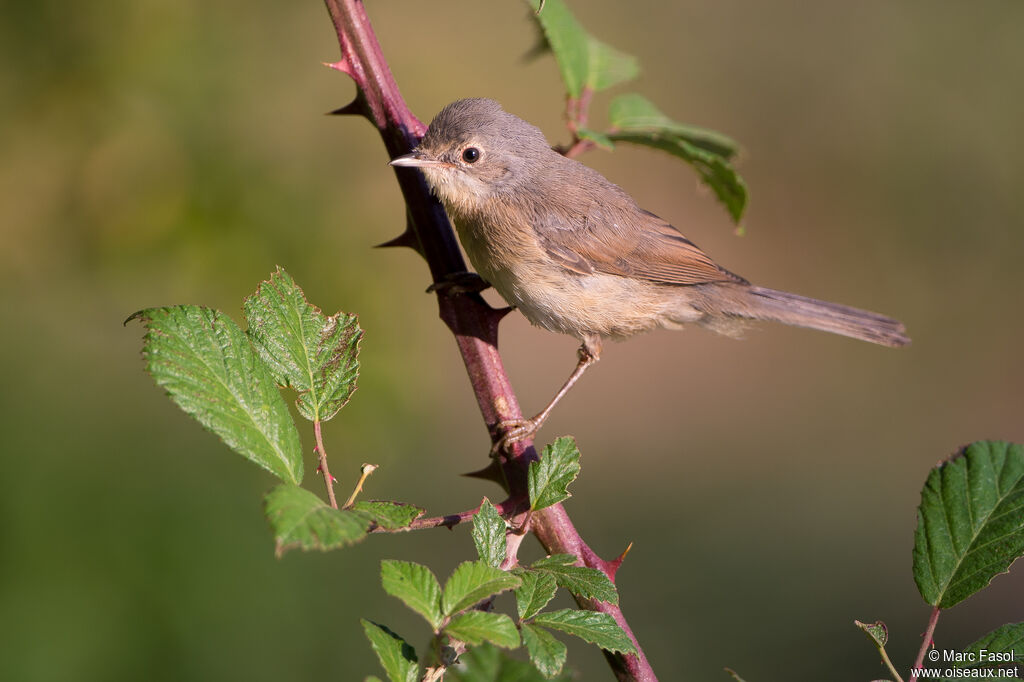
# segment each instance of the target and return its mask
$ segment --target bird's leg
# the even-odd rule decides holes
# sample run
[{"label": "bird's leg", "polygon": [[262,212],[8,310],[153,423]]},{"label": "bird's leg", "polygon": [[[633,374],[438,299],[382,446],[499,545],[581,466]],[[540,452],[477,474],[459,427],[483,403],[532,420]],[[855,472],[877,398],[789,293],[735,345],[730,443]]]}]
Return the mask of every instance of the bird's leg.
[{"label": "bird's leg", "polygon": [[512,444],[527,439],[532,438],[545,422],[556,405],[569,391],[589,367],[599,360],[601,345],[600,337],[594,336],[586,336],[578,352],[579,360],[576,367],[564,384],[548,404],[540,413],[529,419],[509,420],[500,422],[497,426],[502,435],[494,444],[491,451],[492,457]]}]

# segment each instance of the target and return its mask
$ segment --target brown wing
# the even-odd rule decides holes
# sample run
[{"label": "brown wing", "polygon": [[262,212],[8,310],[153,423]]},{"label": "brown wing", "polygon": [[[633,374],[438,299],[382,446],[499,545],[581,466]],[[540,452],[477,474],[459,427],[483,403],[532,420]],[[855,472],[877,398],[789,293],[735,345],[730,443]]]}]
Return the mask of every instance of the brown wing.
[{"label": "brown wing", "polygon": [[629,205],[622,205],[617,201],[592,206],[586,216],[562,217],[566,214],[549,213],[535,227],[539,240],[549,255],[571,270],[583,274],[602,273],[635,278],[671,285],[690,285],[714,282],[747,282],[715,264],[707,255],[671,225],[652,213],[638,209],[630,199]]}]

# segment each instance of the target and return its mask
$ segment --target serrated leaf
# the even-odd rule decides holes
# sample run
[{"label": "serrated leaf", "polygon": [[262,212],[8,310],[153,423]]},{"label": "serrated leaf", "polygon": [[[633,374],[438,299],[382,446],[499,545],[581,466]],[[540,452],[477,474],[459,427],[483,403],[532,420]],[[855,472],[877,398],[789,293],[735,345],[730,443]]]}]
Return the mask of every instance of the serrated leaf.
[{"label": "serrated leaf", "polygon": [[454,617],[444,629],[449,636],[472,645],[478,645],[486,641],[498,646],[506,648],[517,648],[520,644],[519,633],[514,623],[507,615],[499,613],[476,611],[469,611]]},{"label": "serrated leaf", "polygon": [[556,555],[534,563],[531,568],[536,571],[547,573],[553,576],[558,586],[566,589],[573,594],[588,599],[592,599],[613,604],[618,604],[617,589],[610,579],[598,569],[573,565],[564,563],[564,557],[569,557],[573,562],[577,559],[571,555]]},{"label": "serrated leaf", "polygon": [[356,316],[339,313],[328,317],[307,301],[303,292],[286,271],[279,267],[245,302],[244,310],[249,326],[248,332],[265,363],[270,367],[279,383],[294,389],[299,393],[296,403],[301,415],[312,421],[325,421],[331,418],[347,403],[355,389],[358,375],[358,346],[362,333]]},{"label": "serrated leaf", "polygon": [[428,567],[416,563],[394,560],[383,560],[381,567],[382,586],[389,595],[399,598],[410,608],[423,616],[436,632],[442,623],[441,607],[441,590],[438,580]]},{"label": "serrated leaf", "polygon": [[874,623],[864,623],[858,620],[853,621],[857,627],[862,630],[875,645],[880,648],[886,645],[888,638],[887,628],[881,620]]},{"label": "serrated leaf", "polygon": [[148,309],[135,314],[147,328],[143,350],[147,370],[179,407],[221,438],[232,449],[287,482],[300,484],[303,474],[301,443],[292,418],[271,374],[242,330],[226,315],[204,307],[185,305]]},{"label": "serrated leaf", "polygon": [[636,77],[640,73],[637,59],[602,42],[587,32],[569,10],[563,0],[546,0],[542,13],[536,14],[540,0],[530,0],[529,4],[534,10],[534,14],[557,61],[566,89],[570,96],[578,98],[585,89],[599,91]]},{"label": "serrated leaf", "polygon": [[477,562],[464,562],[457,567],[445,584],[442,600],[442,612],[448,617],[473,605],[490,596],[520,586],[520,579],[512,574],[479,561]]},{"label": "serrated leaf", "polygon": [[1019,445],[996,441],[980,441],[970,445],[931,472],[923,489],[915,538],[913,570],[915,581],[925,602],[941,608],[949,608],[988,585],[996,575],[1007,571],[1011,563],[1024,554],[1024,449]]},{"label": "serrated leaf", "polygon": [[265,513],[274,533],[276,544],[276,552],[279,557],[289,550],[295,548],[325,551],[353,544],[365,537],[371,523],[368,517],[345,510],[333,509],[314,493],[294,485],[280,484],[265,496]]},{"label": "serrated leaf", "polygon": [[494,506],[485,497],[479,510],[473,519],[473,528],[471,532],[480,560],[496,568],[505,560],[507,547],[506,536],[506,525]]},{"label": "serrated leaf", "polygon": [[418,678],[418,660],[414,649],[403,639],[386,627],[361,618],[364,631],[388,677],[391,682],[415,682]]},{"label": "serrated leaf", "polygon": [[571,496],[567,489],[569,484],[577,477],[580,471],[580,454],[574,439],[570,437],[560,437],[544,448],[539,461],[530,462],[528,473],[528,490],[532,510],[539,510],[561,502]]},{"label": "serrated leaf", "polygon": [[[449,669],[445,678],[446,682],[450,676],[454,682],[542,682],[546,679],[534,666],[527,662],[513,659],[504,651],[488,644],[474,647],[459,657],[459,666]],[[555,678],[563,682],[569,682],[574,678],[567,673]]]},{"label": "serrated leaf", "polygon": [[547,572],[533,571],[525,571],[519,574],[522,584],[514,591],[517,605],[517,612],[520,620],[526,620],[536,615],[551,601],[555,595],[557,587],[555,576]]},{"label": "serrated leaf", "polygon": [[555,566],[569,566],[575,564],[577,557],[571,554],[564,553],[547,556],[536,561],[531,565],[531,568],[547,568]]},{"label": "serrated leaf", "polygon": [[[964,649],[964,653],[969,655],[964,657],[964,661],[953,663],[954,667],[963,668],[969,668],[992,667],[1000,664],[1024,662],[1024,623],[1015,623],[1002,626],[984,636]],[[1001,658],[1005,660],[991,660]]]},{"label": "serrated leaf", "polygon": [[389,530],[395,530],[407,527],[414,520],[425,513],[425,510],[410,504],[387,501],[361,501],[353,504],[351,510],[365,515],[373,521],[376,525]]},{"label": "serrated leaf", "polygon": [[525,623],[521,627],[522,640],[527,649],[531,661],[538,670],[547,678],[552,678],[560,673],[565,663],[567,655],[567,646],[545,630]]},{"label": "serrated leaf", "polygon": [[615,142],[627,142],[665,151],[685,161],[694,167],[702,181],[711,189],[726,208],[735,223],[740,221],[746,206],[748,194],[745,183],[724,157],[701,148],[677,136],[666,133],[638,131],[617,131],[609,134],[609,138]]},{"label": "serrated leaf", "polygon": [[677,122],[668,117],[646,98],[636,93],[630,93],[616,96],[609,105],[609,115],[610,123],[615,129],[638,132],[643,131],[661,133],[676,136],[701,149],[729,160],[738,152],[738,145],[731,138],[715,131]]},{"label": "serrated leaf", "polygon": [[565,609],[559,611],[540,613],[533,619],[532,624],[559,630],[578,637],[609,651],[631,654],[636,652],[633,643],[611,615],[593,611]]}]

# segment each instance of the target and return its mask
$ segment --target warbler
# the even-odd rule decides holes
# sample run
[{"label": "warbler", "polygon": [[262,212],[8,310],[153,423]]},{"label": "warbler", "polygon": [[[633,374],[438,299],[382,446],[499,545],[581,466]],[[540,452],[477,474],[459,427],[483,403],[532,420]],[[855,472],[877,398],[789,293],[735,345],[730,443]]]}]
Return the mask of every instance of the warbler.
[{"label": "warbler", "polygon": [[679,328],[693,323],[735,337],[750,320],[766,320],[834,333],[886,346],[904,346],[910,342],[902,323],[884,315],[755,285],[720,266],[667,221],[639,207],[629,194],[594,170],[552,149],[538,128],[508,112],[492,99],[461,99],[444,107],[432,120],[422,141],[413,152],[390,161],[392,165],[419,169],[453,221],[462,244],[477,273],[534,325],[581,340],[578,366],[548,405],[535,417],[502,425],[504,433],[497,447],[532,437],[567,391],[600,356],[603,338],[621,339],[655,328]]}]

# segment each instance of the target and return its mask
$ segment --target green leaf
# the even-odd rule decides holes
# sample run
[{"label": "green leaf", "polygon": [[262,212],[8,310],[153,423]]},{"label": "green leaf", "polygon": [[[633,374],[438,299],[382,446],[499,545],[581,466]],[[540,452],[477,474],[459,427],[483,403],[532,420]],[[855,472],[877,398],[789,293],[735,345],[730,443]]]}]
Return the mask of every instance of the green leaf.
[{"label": "green leaf", "polygon": [[265,512],[274,533],[276,544],[276,552],[279,557],[289,550],[295,548],[324,551],[352,544],[364,538],[371,524],[370,519],[364,515],[344,510],[333,509],[314,493],[294,485],[280,484],[265,496]]},{"label": "green leaf", "polygon": [[701,149],[729,160],[738,153],[738,145],[730,138],[720,133],[695,126],[680,123],[671,119],[658,109],[650,100],[636,93],[629,93],[614,97],[609,106],[609,118],[612,126],[620,130],[656,132],[674,135]]},{"label": "green leaf", "polygon": [[915,538],[913,569],[915,581],[925,602],[944,609],[953,606],[988,585],[997,574],[1007,571],[1011,563],[1024,554],[1024,449],[1019,445],[995,441],[980,441],[972,444],[931,472],[923,489]]},{"label": "green leaf", "polygon": [[364,515],[373,521],[376,525],[389,530],[395,530],[407,527],[414,520],[425,513],[424,509],[409,504],[386,501],[361,501],[353,504],[351,510]]},{"label": "green leaf", "polygon": [[880,648],[886,645],[888,638],[888,634],[886,625],[881,620],[874,623],[864,623],[858,620],[854,620],[855,625],[864,632],[873,643]]},{"label": "green leaf", "polygon": [[557,587],[555,576],[547,572],[533,571],[525,571],[519,574],[522,581],[520,587],[515,590],[515,595],[519,620],[526,620],[536,615],[548,604],[555,595]]},{"label": "green leaf", "polygon": [[747,191],[745,183],[730,165],[729,160],[737,151],[736,145],[730,138],[715,132],[675,122],[667,117],[645,98],[635,93],[615,98],[610,107],[610,117],[613,127],[607,138],[613,142],[627,142],[662,150],[679,158],[693,166],[704,183],[710,187],[725,206],[735,222],[739,222],[746,207]]},{"label": "green leaf", "polygon": [[546,678],[552,678],[560,673],[565,663],[567,655],[567,646],[545,630],[525,623],[521,627],[522,640],[527,649],[532,663]]},{"label": "green leaf", "polygon": [[609,614],[591,611],[567,609],[539,614],[532,620],[533,624],[559,630],[578,637],[603,649],[628,654],[635,653],[635,647],[630,639]]},{"label": "green leaf", "polygon": [[734,222],[739,222],[744,212],[748,196],[746,186],[742,179],[723,157],[700,148],[679,137],[668,134],[649,132],[619,131],[609,134],[609,138],[616,142],[627,142],[661,150],[680,158],[693,166],[704,183],[709,186],[728,211]]},{"label": "green leaf", "polygon": [[536,569],[563,566],[569,566],[574,565],[577,560],[577,556],[570,554],[565,553],[547,556],[534,562],[531,567]]},{"label": "green leaf", "polygon": [[472,645],[478,645],[485,641],[504,648],[517,648],[520,644],[519,634],[513,621],[506,614],[478,611],[470,611],[454,617],[444,629],[449,636]]},{"label": "green leaf", "polygon": [[[474,647],[459,657],[459,666],[449,669],[445,677],[446,682],[450,676],[454,682],[542,682],[546,679],[534,666],[527,662],[513,659],[504,651],[488,644]],[[562,682],[569,682],[574,678],[567,673],[556,678]]]},{"label": "green leaf", "polygon": [[505,560],[507,547],[506,538],[506,525],[494,506],[485,497],[479,510],[473,519],[473,528],[471,532],[480,560],[496,568]]},{"label": "green leaf", "polygon": [[339,313],[327,318],[319,308],[308,303],[302,290],[280,266],[269,280],[261,283],[256,293],[246,299],[244,309],[249,327],[248,332],[264,361],[272,370],[278,382],[298,391],[297,405],[301,415],[312,421],[330,420],[348,401],[355,389],[359,368],[357,356],[362,333],[356,316]]},{"label": "green leaf", "polygon": [[542,13],[536,14],[540,0],[530,0],[530,4],[558,63],[566,89],[570,96],[578,99],[585,89],[596,91],[607,89],[619,83],[633,79],[639,74],[639,66],[636,58],[609,46],[588,33],[572,14],[562,0],[546,0]]},{"label": "green leaf", "polygon": [[403,639],[386,627],[361,618],[364,631],[388,677],[391,682],[416,682],[418,678],[418,660],[414,649]]},{"label": "green leaf", "polygon": [[961,668],[975,668],[992,667],[1000,664],[1024,662],[1024,623],[1015,623],[1001,626],[965,648],[963,652],[967,655],[964,661],[953,663],[954,667]]},{"label": "green leaf", "polygon": [[[604,573],[597,569],[573,565],[576,558],[571,555],[556,555],[536,562],[530,567],[536,571],[547,573],[555,579],[558,586],[566,589],[573,594],[588,599],[592,599],[613,604],[618,604],[618,597],[616,587]],[[564,557],[571,559],[569,564],[564,563]]]},{"label": "green leaf", "polygon": [[298,484],[303,476],[302,448],[294,422],[269,370],[259,358],[248,338],[231,319],[219,312],[203,307],[186,305],[143,310],[132,317],[141,319],[147,330],[143,350],[147,370],[155,380],[183,410],[216,434],[232,449],[285,481]]},{"label": "green leaf", "polygon": [[457,567],[445,585],[442,600],[442,610],[446,618],[469,607],[490,596],[519,586],[521,580],[516,576],[485,563],[479,562],[464,562]]},{"label": "green leaf", "polygon": [[611,139],[607,134],[586,128],[578,128],[575,135],[582,140],[589,140],[599,147],[609,151],[614,150],[614,144]]},{"label": "green leaf", "polygon": [[544,448],[539,461],[530,462],[528,473],[528,488],[532,511],[539,510],[561,502],[571,496],[567,489],[568,485],[577,477],[580,471],[580,454],[574,439],[570,437],[561,437]]},{"label": "green leaf", "polygon": [[436,632],[442,623],[441,607],[441,589],[436,577],[426,566],[410,562],[383,559],[381,569],[382,586],[389,595],[399,598],[410,608],[423,616]]}]

